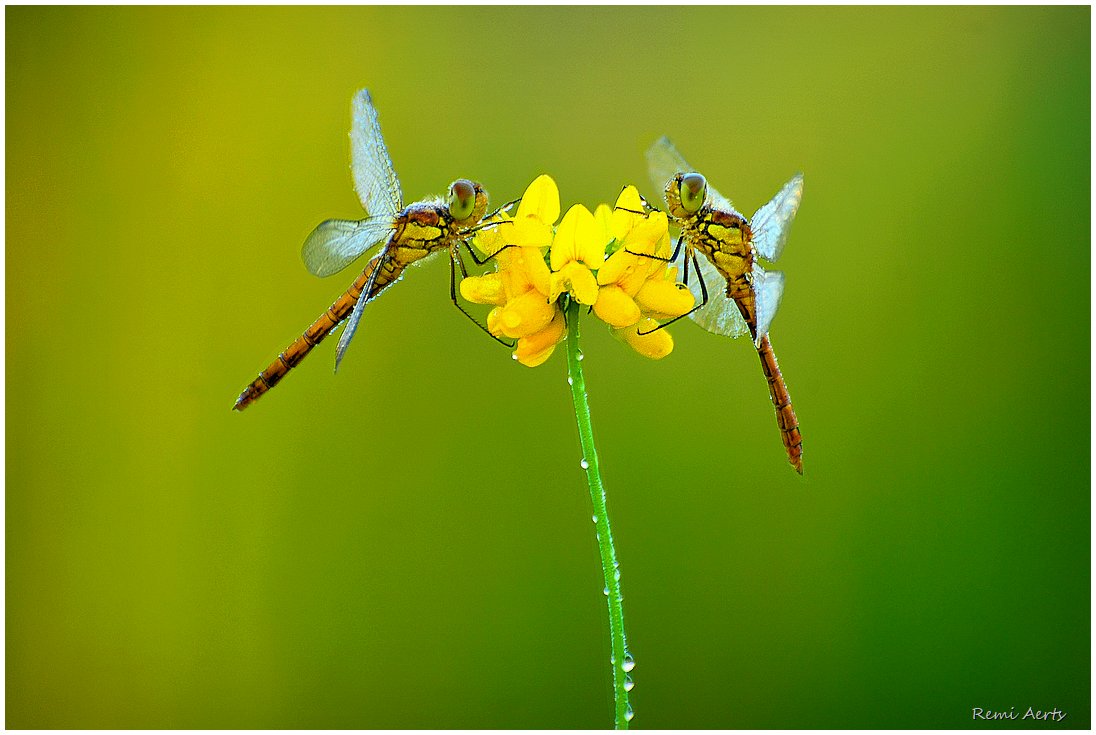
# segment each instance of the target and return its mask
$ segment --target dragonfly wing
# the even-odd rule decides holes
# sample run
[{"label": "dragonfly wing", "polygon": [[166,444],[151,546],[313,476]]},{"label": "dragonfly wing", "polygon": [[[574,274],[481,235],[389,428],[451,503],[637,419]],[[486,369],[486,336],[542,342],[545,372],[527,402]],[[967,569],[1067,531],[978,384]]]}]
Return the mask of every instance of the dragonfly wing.
[{"label": "dragonfly wing", "polygon": [[775,262],[780,256],[786,242],[791,223],[795,216],[801,202],[803,187],[803,174],[797,173],[784,186],[776,196],[756,212],[750,222],[753,237],[752,244],[759,254],[767,260]]},{"label": "dragonfly wing", "polygon": [[392,219],[388,217],[378,217],[359,221],[338,220],[334,219],[325,221],[316,227],[307,238],[302,248],[302,259],[310,272],[316,276],[325,277],[340,271],[371,248],[386,241],[394,227]]},{"label": "dragonfly wing", "polygon": [[374,258],[375,266],[351,314],[347,320],[342,332],[336,349],[335,370],[337,371],[351,340],[355,333],[367,303],[372,300],[369,295],[372,291],[378,275],[381,271],[387,254],[387,249]]},{"label": "dragonfly wing", "polygon": [[755,295],[757,332],[755,342],[759,347],[761,338],[768,333],[770,326],[779,306],[784,288],[784,273],[779,271],[766,271],[759,266],[755,264],[753,271],[753,281],[752,285]]},{"label": "dragonfly wing", "polygon": [[372,216],[397,214],[403,208],[401,188],[381,133],[376,109],[367,90],[362,88],[352,100],[352,128],[350,132],[352,152],[352,169],[356,190],[367,213]]},{"label": "dragonfly wing", "polygon": [[[705,289],[707,294],[707,302],[691,313],[690,318],[700,326],[710,332],[734,338],[749,334],[749,327],[741,315],[734,300],[726,296],[726,280],[704,256],[698,255],[695,262],[699,265],[701,278],[697,278],[697,272],[690,267],[689,287],[698,305],[704,301]],[[705,287],[699,283],[702,277]],[[680,277],[685,277],[683,268]]]},{"label": "dragonfly wing", "polygon": [[[676,174],[686,172],[696,172],[696,169],[689,165],[673,145],[667,136],[662,136],[652,144],[646,153],[650,178],[657,191],[661,194],[665,191],[667,184]],[[716,191],[709,183],[708,191],[712,201],[712,205],[722,210],[734,212],[732,203]]]}]

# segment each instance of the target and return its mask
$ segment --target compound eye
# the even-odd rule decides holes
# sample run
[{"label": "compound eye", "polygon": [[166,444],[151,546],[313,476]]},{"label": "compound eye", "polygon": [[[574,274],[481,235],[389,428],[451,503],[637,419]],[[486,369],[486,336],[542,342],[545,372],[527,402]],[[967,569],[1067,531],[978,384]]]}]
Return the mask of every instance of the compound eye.
[{"label": "compound eye", "polygon": [[461,179],[454,182],[449,189],[448,207],[451,215],[457,220],[464,220],[471,216],[476,202],[476,195],[474,185],[469,180]]},{"label": "compound eye", "polygon": [[681,180],[680,187],[680,197],[682,206],[689,214],[694,213],[700,209],[704,202],[706,197],[706,181],[705,177],[697,173],[690,173],[684,175]]}]

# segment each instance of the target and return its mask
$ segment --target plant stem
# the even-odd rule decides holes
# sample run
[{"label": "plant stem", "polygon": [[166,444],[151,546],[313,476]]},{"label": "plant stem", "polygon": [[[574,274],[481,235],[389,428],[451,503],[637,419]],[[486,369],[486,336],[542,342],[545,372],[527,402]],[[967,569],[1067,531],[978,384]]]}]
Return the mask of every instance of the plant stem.
[{"label": "plant stem", "polygon": [[617,729],[627,730],[632,714],[628,701],[628,692],[631,687],[628,673],[634,664],[627,651],[621,589],[617,562],[606,505],[606,497],[600,474],[582,368],[582,355],[579,344],[579,303],[571,299],[566,312],[568,326],[567,347],[568,373],[585,468],[593,507],[608,605],[610,629],[615,706],[615,725]]}]

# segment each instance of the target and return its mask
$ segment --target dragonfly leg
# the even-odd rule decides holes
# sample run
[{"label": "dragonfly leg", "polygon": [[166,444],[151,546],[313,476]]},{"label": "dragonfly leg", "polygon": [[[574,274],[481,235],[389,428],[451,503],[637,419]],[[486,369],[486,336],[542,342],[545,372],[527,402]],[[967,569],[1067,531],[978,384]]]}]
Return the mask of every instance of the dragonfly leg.
[{"label": "dragonfly leg", "polygon": [[482,259],[478,258],[470,243],[466,239],[461,241],[466,247],[470,256],[477,265],[483,265],[489,262],[493,259],[504,250],[518,246],[510,244],[504,246],[494,253]]},{"label": "dragonfly leg", "polygon": [[460,256],[459,247],[455,247],[450,250],[450,268],[451,272],[450,295],[452,303],[456,306],[461,313],[480,329],[494,340],[510,349],[515,347],[515,343],[510,343],[498,337],[492,333],[463,307],[459,302],[457,294],[456,275],[456,268],[459,267],[464,277],[467,277],[467,270]]},{"label": "dragonfly leg", "polygon": [[691,252],[686,254],[685,278],[687,279],[689,258],[691,254],[691,261],[700,285],[702,294],[702,298],[701,303],[694,306],[691,310],[672,319],[646,332],[636,332],[640,336],[644,336],[660,330],[671,325],[677,321],[690,315],[707,304],[709,299],[709,296],[706,284],[700,271],[695,252]]},{"label": "dragonfly leg", "polygon": [[516,204],[522,200],[519,198],[506,203],[485,217],[484,219],[488,220],[499,215],[502,211],[507,211]]},{"label": "dragonfly leg", "polygon": [[673,258],[665,258],[652,254],[640,253],[625,249],[626,252],[633,255],[638,257],[649,258],[660,262],[669,263],[673,262]]}]

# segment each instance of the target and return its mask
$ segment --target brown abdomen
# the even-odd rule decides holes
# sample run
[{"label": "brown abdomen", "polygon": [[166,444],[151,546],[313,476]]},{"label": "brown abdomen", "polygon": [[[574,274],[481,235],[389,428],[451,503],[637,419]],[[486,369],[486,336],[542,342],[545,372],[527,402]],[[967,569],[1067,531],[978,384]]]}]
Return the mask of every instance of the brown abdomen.
[{"label": "brown abdomen", "polygon": [[776,360],[769,338],[766,334],[761,340],[758,353],[768,383],[770,395],[776,412],[777,422],[790,464],[802,475],[802,439],[797,418],[793,408],[790,396]]},{"label": "brown abdomen", "polygon": [[[334,330],[337,325],[350,314],[359,299],[374,270],[378,267],[382,256],[378,255],[369,261],[365,269],[344,293],[288,347],[240,394],[233,407],[236,411],[241,411],[278,383],[288,372],[299,364],[309,352]],[[405,267],[390,257],[386,261],[375,281],[368,298],[373,298],[396,279]]]}]

